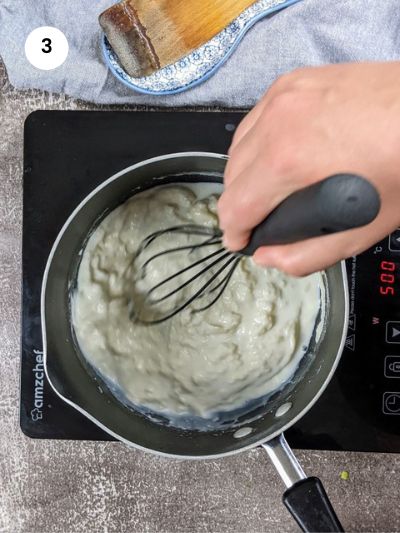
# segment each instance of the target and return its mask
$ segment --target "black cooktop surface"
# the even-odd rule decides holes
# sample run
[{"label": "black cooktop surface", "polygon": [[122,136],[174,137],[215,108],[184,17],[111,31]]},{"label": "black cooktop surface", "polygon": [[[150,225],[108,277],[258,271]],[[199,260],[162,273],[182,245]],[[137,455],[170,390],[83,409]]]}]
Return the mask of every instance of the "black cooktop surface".
[{"label": "black cooktop surface", "polygon": [[[25,434],[34,438],[108,440],[112,438],[56,396],[47,382],[43,370],[40,307],[40,294],[43,272],[53,242],[69,214],[94,187],[118,171],[141,160],[158,155],[184,151],[202,151],[226,153],[234,130],[243,115],[237,112],[80,112],[38,111],[29,116],[25,126],[24,175],[23,267],[22,335],[21,360],[21,427]],[[334,378],[316,405],[286,435],[290,444],[296,448],[388,452],[400,452],[400,229],[375,247],[363,254],[347,261],[350,297],[350,321],[345,350]]]}]

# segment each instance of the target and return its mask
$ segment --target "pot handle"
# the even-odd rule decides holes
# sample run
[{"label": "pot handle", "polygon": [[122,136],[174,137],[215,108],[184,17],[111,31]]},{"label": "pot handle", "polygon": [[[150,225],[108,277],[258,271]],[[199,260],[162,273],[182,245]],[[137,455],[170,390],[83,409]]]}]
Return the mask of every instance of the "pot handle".
[{"label": "pot handle", "polygon": [[287,488],[283,495],[283,502],[295,520],[302,530],[309,533],[336,532],[344,532],[343,528],[335,512],[320,480],[315,477],[307,477],[301,467],[286,441],[283,434],[267,442],[262,445],[265,449],[285,484]]}]

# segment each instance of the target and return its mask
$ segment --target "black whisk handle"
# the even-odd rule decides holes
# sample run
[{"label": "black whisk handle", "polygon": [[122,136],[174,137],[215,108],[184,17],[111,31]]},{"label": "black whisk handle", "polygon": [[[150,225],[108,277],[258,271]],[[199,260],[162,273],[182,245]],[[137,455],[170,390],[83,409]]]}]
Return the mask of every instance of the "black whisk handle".
[{"label": "black whisk handle", "polygon": [[254,229],[249,244],[240,253],[247,255],[251,255],[261,246],[292,243],[314,237],[345,231],[366,225],[375,219],[380,209],[380,197],[375,187],[363,177],[353,174],[336,174],[312,185],[296,192],[287,198],[271,212],[267,218]]}]

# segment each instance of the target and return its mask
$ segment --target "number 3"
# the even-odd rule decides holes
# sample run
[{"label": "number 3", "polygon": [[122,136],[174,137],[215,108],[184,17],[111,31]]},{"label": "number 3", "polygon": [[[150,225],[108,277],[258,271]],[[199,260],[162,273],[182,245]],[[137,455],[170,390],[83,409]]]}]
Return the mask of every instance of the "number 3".
[{"label": "number 3", "polygon": [[51,43],[51,39],[47,38],[44,38],[42,41],[43,44],[45,44],[45,47],[41,49],[43,53],[50,53],[52,50]]}]

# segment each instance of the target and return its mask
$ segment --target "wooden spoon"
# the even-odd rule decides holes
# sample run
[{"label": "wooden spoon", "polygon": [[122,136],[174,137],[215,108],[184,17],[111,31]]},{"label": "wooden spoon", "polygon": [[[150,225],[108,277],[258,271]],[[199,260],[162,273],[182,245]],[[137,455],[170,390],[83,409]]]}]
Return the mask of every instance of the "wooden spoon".
[{"label": "wooden spoon", "polygon": [[149,75],[157,70],[177,61],[208,41],[221,31],[247,8],[256,2],[254,0],[124,0],[103,12],[99,18],[99,22],[122,65],[131,77],[140,77]]}]

